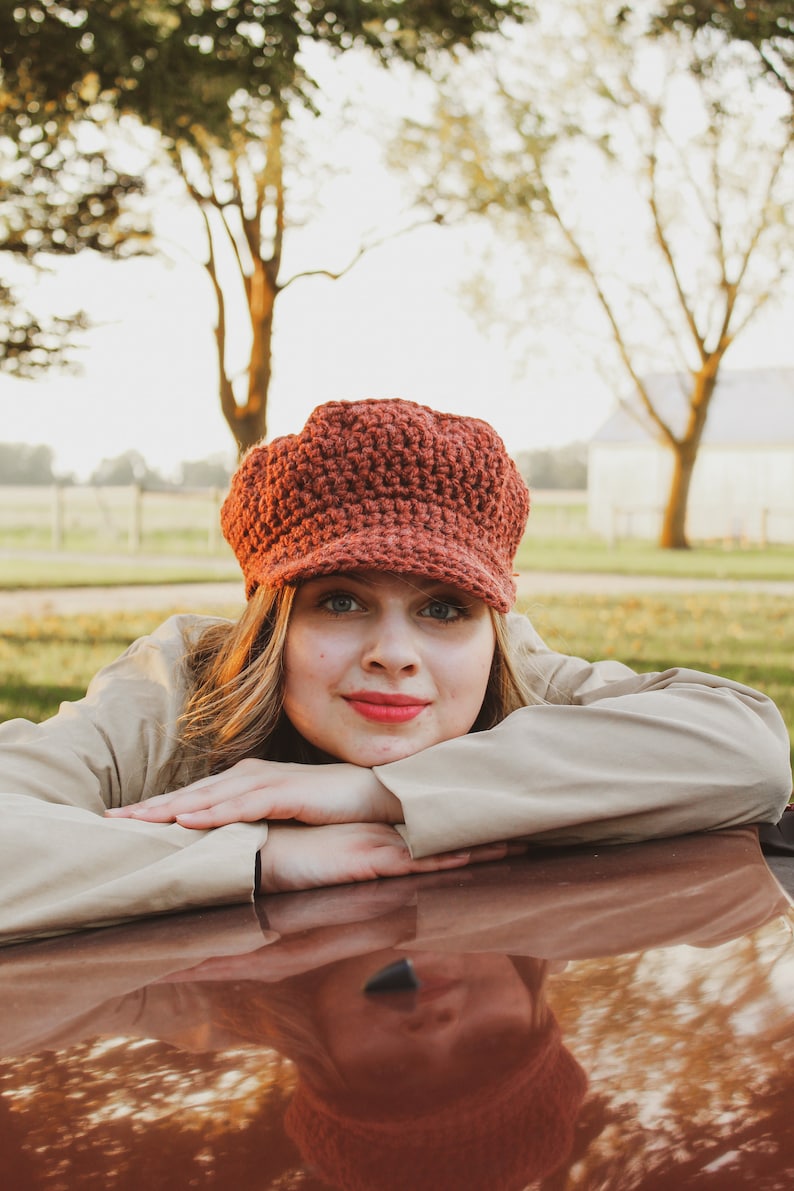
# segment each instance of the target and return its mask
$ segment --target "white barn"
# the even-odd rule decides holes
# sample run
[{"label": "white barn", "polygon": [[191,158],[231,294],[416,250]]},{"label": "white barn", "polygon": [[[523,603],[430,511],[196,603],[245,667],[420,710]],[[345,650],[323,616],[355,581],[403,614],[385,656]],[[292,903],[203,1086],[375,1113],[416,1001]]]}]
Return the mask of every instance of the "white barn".
[{"label": "white barn", "polygon": [[[721,372],[712,401],[691,484],[686,531],[691,541],[729,540],[764,543],[794,543],[794,368]],[[619,408],[590,440],[588,464],[588,518],[591,529],[610,540],[625,537],[658,539],[672,471],[673,454],[662,442],[646,414]],[[654,404],[677,433],[682,428],[685,411],[684,378],[676,374],[659,374],[646,379]]]}]

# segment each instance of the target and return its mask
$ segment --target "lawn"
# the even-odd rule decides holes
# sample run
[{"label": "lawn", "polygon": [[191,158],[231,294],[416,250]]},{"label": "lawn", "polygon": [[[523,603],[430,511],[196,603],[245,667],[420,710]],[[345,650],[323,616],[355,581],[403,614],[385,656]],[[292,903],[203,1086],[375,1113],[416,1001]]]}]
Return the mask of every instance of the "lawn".
[{"label": "lawn", "polygon": [[[794,740],[794,602],[782,597],[738,592],[631,596],[555,596],[533,601],[526,607],[548,644],[560,651],[590,658],[615,657],[642,671],[661,670],[676,665],[720,673],[764,690],[778,703]],[[22,617],[6,622],[0,644],[0,720],[19,715],[38,720],[52,714],[61,700],[79,698],[93,672],[119,654],[131,640],[155,627],[168,613],[142,612],[35,618]],[[210,610],[234,615],[234,608]]]},{"label": "lawn", "polygon": [[240,569],[234,559],[176,558],[155,559],[151,557],[107,558],[61,554],[45,558],[4,556],[0,562],[0,589],[24,590],[46,588],[93,587],[128,585],[184,583],[194,582],[240,581]]},{"label": "lawn", "polygon": [[[522,541],[515,564],[519,571],[585,572],[648,575],[685,578],[716,578],[726,580],[794,580],[794,547],[741,548],[729,549],[722,546],[705,546],[686,551],[663,551],[648,543],[624,542],[611,547],[595,538],[534,537],[530,534]],[[0,588],[12,589],[182,582],[196,582],[239,579],[239,569],[230,552],[213,557],[204,554],[164,556],[58,552],[51,554],[3,552],[0,564]]]},{"label": "lawn", "polygon": [[[139,506],[131,504],[130,489],[63,488],[60,498],[63,506],[57,516],[50,489],[0,488],[0,587],[82,586],[135,583],[161,583],[238,577],[235,559],[219,533],[218,492],[139,493]],[[687,551],[662,551],[650,542],[623,540],[610,544],[588,532],[585,499],[571,501],[551,492],[536,493],[527,533],[518,551],[517,570],[531,571],[593,572],[738,580],[794,579],[794,546],[755,546],[732,541],[698,545]]]},{"label": "lawn", "polygon": [[515,568],[520,571],[542,571],[611,573],[689,578],[711,578],[729,580],[794,580],[794,549],[790,546],[739,546],[719,544],[700,545],[684,551],[663,550],[651,543],[632,540],[621,541],[611,546],[604,541],[591,536],[569,537],[551,537],[533,536],[531,528],[519,547]]}]

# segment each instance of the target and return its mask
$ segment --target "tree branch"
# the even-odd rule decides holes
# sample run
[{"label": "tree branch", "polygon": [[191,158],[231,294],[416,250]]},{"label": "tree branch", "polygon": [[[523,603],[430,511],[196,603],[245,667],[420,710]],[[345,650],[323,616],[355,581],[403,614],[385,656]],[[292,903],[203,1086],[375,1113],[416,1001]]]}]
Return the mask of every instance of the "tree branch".
[{"label": "tree branch", "polygon": [[776,79],[793,99],[794,97],[794,88],[790,80],[782,73],[773,60],[769,58],[765,50],[760,46],[756,46],[757,51],[766,68]]},{"label": "tree branch", "polygon": [[227,374],[225,363],[226,327],[226,312],[224,295],[218,277],[212,230],[205,202],[199,202],[198,207],[205,226],[209,256],[203,266],[210,280],[215,294],[217,306],[217,316],[214,330],[217,352],[220,401],[223,414],[231,428],[233,424],[236,407],[232,385]]},{"label": "tree branch", "polygon": [[633,382],[642,405],[649,417],[672,446],[677,442],[674,432],[654,407],[642,378],[636,370],[626,342],[610,302],[598,279],[594,268],[573,232],[561,215],[553,200],[548,185],[544,181],[546,209],[556,223],[574,255],[576,262],[588,277],[600,305],[608,320],[619,355],[627,371]]},{"label": "tree branch", "polygon": [[636,285],[628,286],[628,291],[633,294],[650,308],[663,326],[674,347],[682,367],[687,371],[690,366],[681,337],[680,329],[675,326],[668,313],[664,303],[655,299],[648,291],[647,287]]},{"label": "tree branch", "polygon": [[436,225],[443,225],[444,221],[442,216],[436,214],[425,219],[419,220],[406,227],[383,235],[360,246],[348,263],[340,269],[335,271],[328,269],[318,269],[302,271],[293,275],[278,287],[282,292],[296,281],[307,277],[322,276],[334,281],[338,280],[351,271],[361,258],[371,251],[387,243],[421,228]]},{"label": "tree branch", "polygon": [[767,205],[771,197],[773,188],[782,168],[786,156],[791,144],[792,138],[791,136],[781,145],[771,171],[755,229],[748,243],[738,274],[733,283],[738,291],[743,280],[753,254],[768,224]]},{"label": "tree branch", "polygon": [[658,204],[657,176],[656,171],[657,163],[656,148],[652,146],[647,159],[650,184],[649,204],[653,221],[655,238],[668,266],[684,317],[694,340],[701,362],[705,361],[707,355],[705,345],[679,275],[674,256],[663,225]]}]

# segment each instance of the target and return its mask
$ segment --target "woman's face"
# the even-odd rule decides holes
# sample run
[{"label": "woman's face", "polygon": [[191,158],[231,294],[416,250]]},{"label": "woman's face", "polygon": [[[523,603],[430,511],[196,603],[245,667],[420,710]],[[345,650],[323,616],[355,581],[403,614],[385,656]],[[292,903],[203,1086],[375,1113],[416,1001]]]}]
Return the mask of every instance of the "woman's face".
[{"label": "woman's face", "polygon": [[468,955],[411,950],[411,959],[420,986],[415,993],[364,995],[361,991],[366,978],[391,961],[406,958],[405,950],[375,953],[338,964],[319,981],[314,1006],[318,1028],[336,1068],[358,1094],[403,1099],[409,1090],[423,1085],[461,1090],[460,1079],[470,1078],[474,1068],[482,1079],[504,1063],[513,1063],[534,1030],[534,1001],[507,956],[494,954]]},{"label": "woman's face", "polygon": [[287,717],[303,738],[333,759],[368,767],[402,759],[439,742],[466,734],[474,724],[485,696],[496,638],[490,612],[483,602],[446,583],[378,572],[360,572],[322,577],[305,582],[297,592],[286,637],[284,706]]}]

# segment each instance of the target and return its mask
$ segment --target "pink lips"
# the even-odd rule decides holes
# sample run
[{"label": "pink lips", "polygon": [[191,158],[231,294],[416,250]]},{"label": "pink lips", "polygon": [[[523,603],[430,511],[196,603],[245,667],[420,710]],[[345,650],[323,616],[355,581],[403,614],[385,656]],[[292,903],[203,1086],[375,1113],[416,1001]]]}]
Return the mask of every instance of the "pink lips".
[{"label": "pink lips", "polygon": [[368,720],[386,724],[398,724],[408,722],[418,716],[428,704],[428,701],[420,701],[414,696],[365,691],[356,691],[344,697],[346,702],[359,714]]}]

